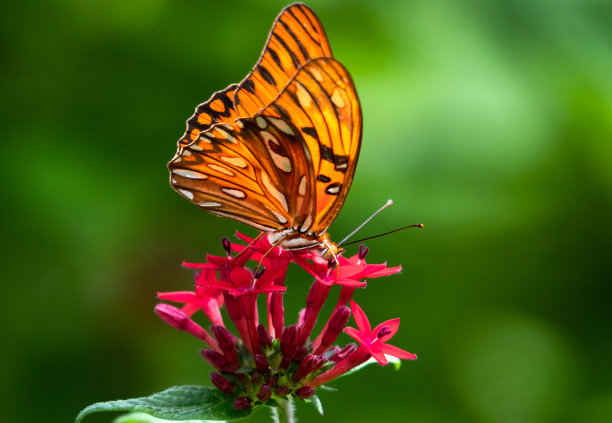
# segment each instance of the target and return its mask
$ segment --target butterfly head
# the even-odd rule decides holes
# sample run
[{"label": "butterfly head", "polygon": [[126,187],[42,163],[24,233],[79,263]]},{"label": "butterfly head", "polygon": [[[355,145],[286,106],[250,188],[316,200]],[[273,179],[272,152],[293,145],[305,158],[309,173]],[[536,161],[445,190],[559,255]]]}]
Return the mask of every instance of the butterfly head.
[{"label": "butterfly head", "polygon": [[321,236],[319,240],[323,246],[322,257],[327,260],[332,259],[336,259],[338,256],[343,254],[345,250],[337,244],[332,242],[329,237],[330,236],[326,233]]}]

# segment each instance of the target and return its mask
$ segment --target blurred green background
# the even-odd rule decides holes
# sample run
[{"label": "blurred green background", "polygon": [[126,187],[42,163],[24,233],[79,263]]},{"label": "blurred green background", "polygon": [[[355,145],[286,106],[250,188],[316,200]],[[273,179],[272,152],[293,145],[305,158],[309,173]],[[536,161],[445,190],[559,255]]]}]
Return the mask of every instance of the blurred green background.
[{"label": "blurred green background", "polygon": [[[365,236],[421,221],[426,227],[370,241],[370,261],[404,265],[403,274],[373,281],[355,296],[374,323],[401,315],[402,324],[393,344],[419,354],[420,359],[396,370],[372,367],[334,384],[340,391],[320,393],[327,414],[323,418],[305,404],[297,414],[305,422],[612,422],[610,279],[612,194],[612,9],[608,0],[556,1],[424,0],[379,2],[314,0],[308,3],[322,19],[336,57],[351,71],[362,101],[364,126],[362,154],[348,202],[330,232],[337,241],[390,197],[396,204],[361,232]],[[199,357],[199,342],[165,325],[153,312],[156,292],[190,289],[192,275],[180,267],[181,260],[200,260],[204,251],[221,252],[219,241],[237,228],[251,235],[256,232],[242,225],[206,214],[170,189],[166,165],[194,107],[218,90],[243,78],[257,60],[273,20],[286,2],[133,0],[73,1],[1,3],[0,9],[2,50],[0,122],[2,157],[2,270],[0,376],[2,421],[70,422],[85,405],[98,401],[146,395],[176,384],[208,384],[209,366]],[[287,297],[290,318],[302,306],[309,279],[296,270]],[[95,415],[85,421],[109,422],[113,415]],[[267,412],[259,412],[250,421],[268,422]]]}]

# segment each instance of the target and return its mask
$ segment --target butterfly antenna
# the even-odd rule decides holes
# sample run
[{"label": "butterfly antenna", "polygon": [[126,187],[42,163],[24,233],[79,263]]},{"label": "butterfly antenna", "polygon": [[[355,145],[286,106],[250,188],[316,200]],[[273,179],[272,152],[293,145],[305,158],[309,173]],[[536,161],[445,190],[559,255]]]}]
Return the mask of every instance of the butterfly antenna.
[{"label": "butterfly antenna", "polygon": [[[338,242],[338,246],[343,245],[345,241],[346,241],[351,237],[370,221],[372,219],[383,210],[394,203],[393,202],[390,198],[386,203],[385,205],[384,205],[375,212],[368,218],[359,226],[339,243]],[[350,244],[354,243],[359,241],[354,241],[356,242],[351,242]]]},{"label": "butterfly antenna", "polygon": [[350,242],[343,245],[349,245],[361,242],[367,240],[384,236],[388,235],[395,232],[410,228],[423,228],[424,226],[422,223],[421,224],[417,224],[406,226],[399,228],[380,234],[368,237],[358,240]]}]

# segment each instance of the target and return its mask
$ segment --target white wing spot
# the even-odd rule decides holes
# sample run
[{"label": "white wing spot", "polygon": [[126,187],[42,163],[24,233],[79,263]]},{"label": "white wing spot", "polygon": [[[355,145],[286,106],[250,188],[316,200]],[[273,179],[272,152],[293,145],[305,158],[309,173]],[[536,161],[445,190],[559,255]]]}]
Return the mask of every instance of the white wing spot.
[{"label": "white wing spot", "polygon": [[225,167],[213,164],[207,164],[208,167],[212,169],[227,175],[230,176],[235,176],[235,174],[226,168]]},{"label": "white wing spot", "polygon": [[212,144],[212,142],[210,138],[208,138],[208,134],[203,134],[199,136],[199,141],[204,142],[210,144]]},{"label": "white wing spot", "polygon": [[227,194],[236,198],[240,199],[244,199],[246,196],[246,195],[243,191],[235,189],[225,188],[220,189]]},{"label": "white wing spot", "polygon": [[268,118],[279,130],[289,135],[294,136],[296,136],[294,132],[286,121],[282,119],[276,118]]},{"label": "white wing spot", "polygon": [[307,178],[305,174],[301,179],[299,185],[298,190],[298,194],[302,196],[304,196],[306,193],[306,188]]},{"label": "white wing spot", "polygon": [[310,227],[312,223],[312,217],[313,216],[309,215],[308,216],[301,226],[299,230],[301,232],[306,232]]},{"label": "white wing spot", "polygon": [[244,121],[238,120],[234,122],[240,129],[244,129],[245,126],[243,122]]},{"label": "white wing spot", "polygon": [[262,129],[266,128],[267,127],[267,123],[265,119],[264,118],[259,116],[259,117],[256,118],[256,122],[259,128]]},{"label": "white wing spot", "polygon": [[215,202],[202,202],[197,204],[201,207],[217,207],[222,205],[221,203]]},{"label": "white wing spot", "polygon": [[202,173],[194,171],[183,169],[173,169],[172,172],[173,173],[180,176],[192,179],[206,179],[209,177],[208,176]]},{"label": "white wing spot", "polygon": [[191,200],[194,198],[194,194],[190,191],[182,189],[178,189],[179,192],[187,198]]},{"label": "white wing spot", "polygon": [[240,157],[228,157],[222,156],[221,159],[222,160],[234,166],[236,166],[241,168],[245,168],[249,165],[248,164],[245,159],[244,159]]},{"label": "white wing spot", "polygon": [[270,148],[270,144],[269,146],[270,141],[277,145],[280,145],[280,143],[276,137],[269,132],[267,131],[260,131],[261,136],[263,137],[267,144],[268,148],[269,150]]},{"label": "white wing spot", "polygon": [[343,163],[335,166],[335,170],[342,170],[347,168],[348,167],[348,163]]},{"label": "white wing spot", "polygon": [[186,156],[190,156],[192,155],[191,152],[187,150],[183,150],[182,155]]},{"label": "white wing spot", "polygon": [[330,184],[326,189],[325,191],[326,193],[334,195],[339,193],[342,185],[337,183],[333,183],[335,184]]},{"label": "white wing spot", "polygon": [[272,151],[270,151],[273,160],[276,167],[283,171],[289,174],[292,170],[291,162],[289,158],[278,154]]},{"label": "white wing spot", "polygon": [[232,143],[237,143],[237,140],[229,133],[222,129],[218,127],[214,127],[215,131],[222,137],[226,139]]},{"label": "white wing spot", "polygon": [[263,183],[265,187],[271,195],[279,201],[283,207],[286,212],[288,212],[288,208],[287,201],[284,195],[279,191],[274,186],[270,181],[266,173],[261,173]]},{"label": "white wing spot", "polygon": [[302,84],[298,82],[297,85],[297,94],[298,100],[300,104],[302,107],[307,108],[311,106],[312,100],[310,95],[303,85]]},{"label": "white wing spot", "polygon": [[291,172],[292,168],[290,159],[273,151],[272,147],[270,144],[271,142],[278,146],[280,143],[277,138],[270,133],[266,131],[261,131],[260,134],[265,139],[266,145],[276,167],[283,171],[287,173]]},{"label": "white wing spot", "polygon": [[202,151],[203,150],[202,147],[201,147],[195,143],[192,144],[188,147],[192,150],[198,151]]},{"label": "white wing spot", "polygon": [[336,88],[333,93],[331,99],[332,101],[337,107],[342,108],[345,106],[345,102],[342,96],[337,88]]},{"label": "white wing spot", "polygon": [[317,81],[322,82],[324,81],[323,77],[321,73],[318,69],[314,68],[313,68],[311,69],[310,70],[311,74],[314,76]]},{"label": "white wing spot", "polygon": [[280,224],[284,224],[288,222],[287,218],[284,216],[280,214],[273,210],[270,210],[274,215],[277,219]]}]

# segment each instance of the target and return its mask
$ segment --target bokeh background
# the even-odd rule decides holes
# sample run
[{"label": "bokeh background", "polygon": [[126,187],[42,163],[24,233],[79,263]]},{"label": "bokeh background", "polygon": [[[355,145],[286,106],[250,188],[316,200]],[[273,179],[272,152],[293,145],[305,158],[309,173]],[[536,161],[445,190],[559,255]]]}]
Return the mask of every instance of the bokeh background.
[{"label": "bokeh background", "polygon": [[[350,69],[361,98],[365,120],[361,158],[347,204],[330,231],[338,241],[390,197],[396,204],[362,231],[364,236],[423,221],[425,227],[370,241],[370,260],[405,266],[402,275],[376,280],[355,296],[374,322],[402,316],[401,330],[392,342],[421,356],[398,370],[372,367],[334,384],[339,390],[320,394],[327,416],[319,417],[311,406],[301,405],[298,414],[304,422],[612,422],[610,278],[612,193],[612,8],[607,0],[558,1],[422,0],[381,2],[312,0],[309,4],[323,21],[336,57]],[[3,2],[0,11],[2,50],[0,120],[2,159],[2,266],[0,382],[3,421],[70,422],[82,407],[97,401],[146,395],[173,385],[207,384],[210,367],[199,357],[199,342],[166,326],[153,313],[156,292],[189,289],[192,275],[180,267],[181,260],[200,260],[205,251],[220,253],[220,239],[238,229],[254,235],[248,227],[206,214],[170,190],[166,165],[194,107],[216,91],[243,78],[257,60],[275,16],[287,2],[270,1],[109,0],[105,1]],[[310,281],[296,270],[287,297],[290,315],[297,315]],[[113,415],[88,416],[88,422],[109,422]],[[259,412],[250,421],[268,422],[267,412]]]}]

